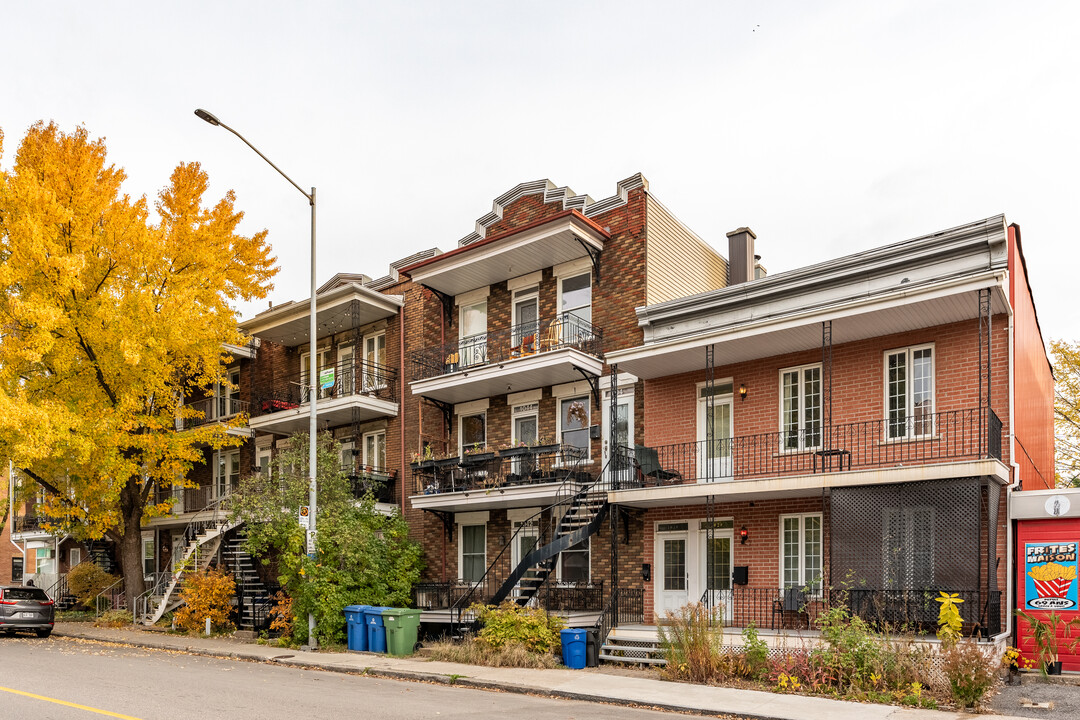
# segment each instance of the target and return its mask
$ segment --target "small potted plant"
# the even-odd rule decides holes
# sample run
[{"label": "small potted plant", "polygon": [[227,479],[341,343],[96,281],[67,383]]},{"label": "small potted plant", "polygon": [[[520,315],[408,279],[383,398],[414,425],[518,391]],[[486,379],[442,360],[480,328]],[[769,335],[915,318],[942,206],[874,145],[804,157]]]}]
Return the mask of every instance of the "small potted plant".
[{"label": "small potted plant", "polygon": [[455,453],[446,452],[444,453],[440,453],[435,459],[434,464],[436,468],[442,469],[455,466],[459,464],[459,456]]},{"label": "small potted plant", "polygon": [[1037,617],[1019,609],[1015,613],[1027,622],[1036,648],[1035,655],[1040,664],[1042,675],[1061,675],[1062,665],[1059,655],[1059,629],[1061,631],[1060,640],[1065,641],[1069,650],[1073,650],[1080,641],[1080,637],[1068,643],[1072,629],[1080,626],[1080,617],[1067,621],[1056,611],[1051,611],[1044,617]]},{"label": "small potted plant", "polygon": [[430,468],[434,466],[434,457],[432,449],[430,445],[425,445],[423,454],[417,453],[413,453],[410,467],[415,471]]},{"label": "small potted plant", "polygon": [[559,444],[553,441],[553,439],[547,436],[540,436],[536,442],[536,443],[531,446],[533,451],[538,454],[548,454],[557,452],[559,449]]},{"label": "small potted plant", "polygon": [[524,441],[518,441],[518,442],[499,446],[498,450],[500,457],[506,458],[534,454],[535,452],[534,448]]},{"label": "small potted plant", "polygon": [[478,464],[492,460],[495,456],[495,452],[490,450],[478,443],[475,443],[464,451],[463,464]]}]

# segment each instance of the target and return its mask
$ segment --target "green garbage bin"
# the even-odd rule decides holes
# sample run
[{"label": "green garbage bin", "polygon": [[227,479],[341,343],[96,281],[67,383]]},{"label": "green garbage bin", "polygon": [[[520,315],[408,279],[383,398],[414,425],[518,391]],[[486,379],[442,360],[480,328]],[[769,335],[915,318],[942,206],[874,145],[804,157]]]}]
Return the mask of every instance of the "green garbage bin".
[{"label": "green garbage bin", "polygon": [[387,608],[382,613],[383,622],[385,627],[387,650],[388,654],[394,656],[407,656],[412,655],[417,641],[421,610],[417,609]]}]

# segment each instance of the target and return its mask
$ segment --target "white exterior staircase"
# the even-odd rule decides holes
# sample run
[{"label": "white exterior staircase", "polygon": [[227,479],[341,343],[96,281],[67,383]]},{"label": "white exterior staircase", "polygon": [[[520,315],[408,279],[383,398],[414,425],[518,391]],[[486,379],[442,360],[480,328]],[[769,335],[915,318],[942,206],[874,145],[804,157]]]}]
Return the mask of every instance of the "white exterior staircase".
[{"label": "white exterior staircase", "polygon": [[175,570],[160,595],[151,596],[148,611],[143,620],[144,625],[153,625],[159,621],[164,614],[182,605],[184,600],[173,596],[185,575],[191,572],[206,570],[220,547],[225,534],[241,523],[223,519],[217,523],[210,525],[197,534],[187,545],[182,557],[174,560]]}]

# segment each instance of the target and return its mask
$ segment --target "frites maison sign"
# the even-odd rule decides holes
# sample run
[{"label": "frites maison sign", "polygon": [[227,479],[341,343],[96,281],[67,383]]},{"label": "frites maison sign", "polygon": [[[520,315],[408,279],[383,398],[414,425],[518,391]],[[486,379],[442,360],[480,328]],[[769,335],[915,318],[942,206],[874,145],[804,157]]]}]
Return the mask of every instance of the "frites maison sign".
[{"label": "frites maison sign", "polygon": [[1077,571],[1077,542],[1059,542],[1057,543],[1026,543],[1025,548],[1026,581],[1025,586],[1025,609],[1044,610],[1075,610],[1078,606]]}]

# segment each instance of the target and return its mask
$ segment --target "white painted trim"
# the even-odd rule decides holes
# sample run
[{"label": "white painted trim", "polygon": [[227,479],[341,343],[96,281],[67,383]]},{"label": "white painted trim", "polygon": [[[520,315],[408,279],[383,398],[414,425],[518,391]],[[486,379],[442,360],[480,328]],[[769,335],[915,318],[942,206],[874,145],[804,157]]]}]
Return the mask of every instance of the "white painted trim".
[{"label": "white painted trim", "polygon": [[490,398],[484,398],[472,401],[454,405],[454,413],[457,415],[468,415],[477,414],[488,410],[490,405]]},{"label": "white painted trim", "polygon": [[[885,422],[883,431],[885,436],[878,440],[884,442],[893,442],[897,440],[936,437],[938,429],[934,424],[934,415],[937,411],[937,358],[936,343],[931,342],[900,347],[883,351],[882,356],[882,379],[883,383],[882,394],[882,417]],[[931,402],[931,433],[927,435],[920,435],[908,436],[906,430],[903,438],[889,438],[889,420],[888,357],[892,354],[905,353],[906,377],[905,418],[914,418],[912,396],[914,385],[912,374],[913,364],[912,352],[925,349],[931,349],[931,381],[932,385]]]},{"label": "white painted trim", "polygon": [[531,273],[506,280],[507,289],[512,293],[531,286],[538,285],[542,280],[543,270],[538,270]]},{"label": "white painted trim", "polygon": [[507,405],[511,407],[538,402],[542,399],[542,389],[538,388],[536,389],[513,393],[507,395]]},{"label": "white painted trim", "polygon": [[460,294],[455,297],[455,304],[459,306],[472,305],[488,298],[490,294],[490,286],[485,286],[468,292]]},{"label": "white painted trim", "polygon": [[564,277],[581,275],[587,272],[591,275],[592,267],[591,257],[587,256],[553,266],[553,276],[558,279]]},{"label": "white painted trim", "polygon": [[591,391],[589,384],[583,380],[560,385],[552,386],[551,391],[552,397],[556,399],[569,396],[578,395],[588,395]]},{"label": "white painted trim", "polygon": [[527,507],[525,508],[513,508],[506,510],[507,514],[508,520],[511,525],[511,533],[514,522],[524,522],[541,511],[542,507]]},{"label": "white painted trim", "polygon": [[[588,416],[584,429],[589,433],[589,429],[593,423],[592,406],[592,397],[587,385],[584,393],[580,395],[564,395],[557,398],[555,410],[556,418],[556,441],[561,444],[563,431],[562,427],[562,416],[561,407],[563,402],[577,398],[583,398]],[[591,454],[592,444],[591,437],[587,441],[587,450],[585,462],[592,462]]]},{"label": "white painted trim", "polygon": [[486,569],[488,563],[488,555],[487,551],[488,539],[488,535],[487,520],[471,522],[458,519],[463,515],[478,515],[482,513],[461,513],[456,516],[457,532],[457,576],[459,580],[463,580],[463,527],[482,526],[484,531],[484,557],[483,564]]},{"label": "white painted trim", "polygon": [[490,520],[490,511],[472,511],[470,512],[460,512],[455,515],[455,522],[460,525],[468,525],[487,524]]},{"label": "white painted trim", "polygon": [[[629,387],[633,387],[638,382],[639,378],[631,373],[625,373],[619,372],[616,377],[617,387],[620,390]],[[610,397],[610,377],[602,379],[601,384],[604,389],[604,397]]]},{"label": "white painted trim", "polygon": [[790,449],[783,447],[779,448],[781,452],[796,452],[818,448],[819,446],[804,445],[805,431],[803,411],[805,407],[805,384],[803,371],[816,368],[819,372],[819,397],[822,404],[819,408],[819,430],[821,438],[824,438],[824,399],[826,377],[824,377],[822,362],[780,368],[777,374],[778,388],[778,429],[781,445],[784,445],[784,383],[783,378],[786,373],[797,372],[797,393],[799,401],[799,410],[797,419],[796,430],[798,434],[798,447]]},{"label": "white painted trim", "polygon": [[819,512],[810,512],[806,513],[794,513],[782,514],[778,516],[778,550],[777,557],[778,563],[779,583],[777,587],[784,588],[784,519],[799,518],[798,538],[799,542],[798,556],[799,562],[797,587],[804,587],[810,583],[805,576],[806,572],[805,563],[805,519],[809,517],[817,517],[819,521],[820,546],[819,550],[823,573],[825,568],[825,556],[824,552],[825,540],[823,513]]}]

